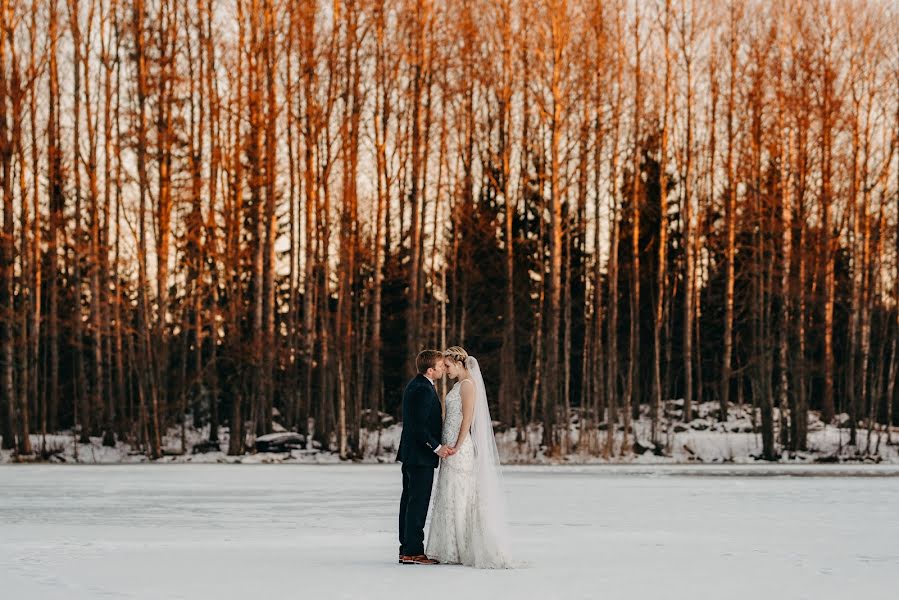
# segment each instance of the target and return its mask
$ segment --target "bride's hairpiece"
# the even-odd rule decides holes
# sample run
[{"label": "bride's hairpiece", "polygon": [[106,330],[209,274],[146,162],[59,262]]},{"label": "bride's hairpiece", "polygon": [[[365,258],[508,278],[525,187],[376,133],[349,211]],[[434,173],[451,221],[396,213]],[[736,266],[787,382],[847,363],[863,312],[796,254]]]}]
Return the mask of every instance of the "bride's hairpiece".
[{"label": "bride's hairpiece", "polygon": [[444,356],[449,358],[456,362],[462,363],[466,363],[469,356],[465,349],[459,346],[453,346],[444,351]]}]

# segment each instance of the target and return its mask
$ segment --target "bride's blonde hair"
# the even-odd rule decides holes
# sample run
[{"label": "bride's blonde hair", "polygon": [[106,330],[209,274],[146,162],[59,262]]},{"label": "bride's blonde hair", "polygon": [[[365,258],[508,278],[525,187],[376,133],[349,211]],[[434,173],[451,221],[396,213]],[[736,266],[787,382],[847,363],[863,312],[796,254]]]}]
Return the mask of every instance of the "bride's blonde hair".
[{"label": "bride's blonde hair", "polygon": [[447,349],[443,353],[445,357],[449,358],[455,362],[464,364],[469,356],[465,349],[459,346],[454,346]]}]

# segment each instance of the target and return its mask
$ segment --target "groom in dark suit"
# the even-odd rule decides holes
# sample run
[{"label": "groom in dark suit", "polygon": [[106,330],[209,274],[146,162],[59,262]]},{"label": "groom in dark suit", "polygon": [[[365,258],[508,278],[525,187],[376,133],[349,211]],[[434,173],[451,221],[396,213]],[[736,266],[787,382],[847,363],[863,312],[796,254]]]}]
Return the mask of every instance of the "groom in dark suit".
[{"label": "groom in dark suit", "polygon": [[403,426],[397,460],[402,463],[403,487],[399,515],[399,564],[438,564],[437,560],[429,559],[424,553],[424,527],[430,500],[435,469],[439,463],[439,458],[453,454],[453,450],[440,444],[442,425],[442,408],[434,383],[444,375],[444,362],[442,353],[435,350],[423,350],[416,358],[417,375],[407,384],[404,391],[402,416]]}]

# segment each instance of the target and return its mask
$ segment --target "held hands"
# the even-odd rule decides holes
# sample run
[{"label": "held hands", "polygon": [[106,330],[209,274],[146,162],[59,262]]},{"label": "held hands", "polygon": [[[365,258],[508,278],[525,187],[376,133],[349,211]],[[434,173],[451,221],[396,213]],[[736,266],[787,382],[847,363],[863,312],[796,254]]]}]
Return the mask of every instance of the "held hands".
[{"label": "held hands", "polygon": [[446,458],[455,454],[456,450],[451,446],[444,446],[436,453],[442,458]]}]

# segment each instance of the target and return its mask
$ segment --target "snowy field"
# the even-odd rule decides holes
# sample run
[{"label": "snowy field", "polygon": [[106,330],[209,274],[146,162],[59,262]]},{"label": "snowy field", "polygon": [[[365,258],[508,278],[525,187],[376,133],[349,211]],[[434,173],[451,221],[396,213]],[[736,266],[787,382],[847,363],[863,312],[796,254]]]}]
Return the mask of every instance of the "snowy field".
[{"label": "snowy field", "polygon": [[98,598],[181,599],[346,598],[449,599],[606,598],[837,599],[899,596],[899,467],[866,465],[520,467],[507,469],[506,480],[516,552],[528,564],[515,571],[480,571],[458,566],[404,566],[396,564],[396,512],[401,485],[398,465],[146,465],[90,466],[25,465],[0,467],[0,598],[77,600]]}]

